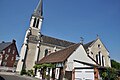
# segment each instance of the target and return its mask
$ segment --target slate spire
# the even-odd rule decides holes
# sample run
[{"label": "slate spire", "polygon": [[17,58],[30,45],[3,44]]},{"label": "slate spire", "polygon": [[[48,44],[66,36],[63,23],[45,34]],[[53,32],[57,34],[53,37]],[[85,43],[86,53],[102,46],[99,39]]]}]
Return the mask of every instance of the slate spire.
[{"label": "slate spire", "polygon": [[33,15],[38,17],[42,18],[43,14],[43,0],[40,0],[35,10],[34,11]]}]

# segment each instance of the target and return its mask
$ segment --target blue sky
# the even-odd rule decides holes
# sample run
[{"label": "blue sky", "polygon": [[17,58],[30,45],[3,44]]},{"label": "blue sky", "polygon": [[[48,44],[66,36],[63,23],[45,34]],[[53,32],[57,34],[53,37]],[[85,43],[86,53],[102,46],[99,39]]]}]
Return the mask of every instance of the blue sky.
[{"label": "blue sky", "polygon": [[[79,41],[80,43],[80,37],[83,37],[84,39],[84,43],[86,43],[95,39],[96,39],[96,34],[98,34],[110,53],[111,58],[116,60],[120,62],[120,57],[119,59],[120,53],[120,6],[120,0],[43,0],[44,6],[43,4],[44,14],[44,19],[42,27],[42,30],[41,30],[43,34],[54,37],[78,43]],[[36,7],[39,1],[40,0],[0,0],[0,42],[3,41],[10,41],[13,39],[15,39],[17,41],[17,45],[19,52],[22,45],[24,38],[26,30],[29,28],[29,23],[31,15]]]}]

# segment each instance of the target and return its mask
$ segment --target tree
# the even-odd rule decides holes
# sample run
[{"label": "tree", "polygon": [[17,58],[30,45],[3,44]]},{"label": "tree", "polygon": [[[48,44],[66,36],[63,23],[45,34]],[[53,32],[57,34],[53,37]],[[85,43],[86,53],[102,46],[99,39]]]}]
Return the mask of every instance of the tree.
[{"label": "tree", "polygon": [[106,68],[105,70],[101,72],[101,76],[103,79],[104,80],[118,80],[117,73],[116,69],[112,68]]},{"label": "tree", "polygon": [[120,63],[114,60],[111,60],[111,67],[117,69],[115,70],[120,70]]}]

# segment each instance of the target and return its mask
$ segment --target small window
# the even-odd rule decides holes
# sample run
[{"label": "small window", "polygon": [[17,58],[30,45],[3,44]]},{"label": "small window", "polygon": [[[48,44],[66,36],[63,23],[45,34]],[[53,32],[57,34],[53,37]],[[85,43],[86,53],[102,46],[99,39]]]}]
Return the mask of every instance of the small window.
[{"label": "small window", "polygon": [[7,53],[5,56],[5,60],[7,60],[9,56]]},{"label": "small window", "polygon": [[7,62],[3,62],[3,66],[6,66],[7,64]]},{"label": "small window", "polygon": [[8,52],[9,53],[11,49],[9,47]]},{"label": "small window", "polygon": [[13,50],[13,55],[15,52],[15,50]]},{"label": "small window", "polygon": [[102,45],[98,44],[98,48],[101,48],[101,46]]},{"label": "small window", "polygon": [[5,54],[5,51],[3,49],[3,54]]},{"label": "small window", "polygon": [[90,53],[93,55],[93,52]]},{"label": "small window", "polygon": [[12,57],[11,59],[13,62],[14,58],[14,57]]},{"label": "small window", "polygon": [[48,53],[48,49],[45,49],[45,57]]},{"label": "small window", "polygon": [[0,54],[0,60],[2,60],[2,54]]}]

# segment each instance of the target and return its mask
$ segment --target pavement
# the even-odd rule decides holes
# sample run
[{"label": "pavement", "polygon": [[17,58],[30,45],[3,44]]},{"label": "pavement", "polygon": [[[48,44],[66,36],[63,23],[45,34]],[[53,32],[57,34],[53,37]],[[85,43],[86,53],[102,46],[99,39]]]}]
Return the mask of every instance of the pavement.
[{"label": "pavement", "polygon": [[22,76],[16,73],[10,72],[0,72],[0,80],[41,80],[33,77],[25,76],[26,75]]}]

